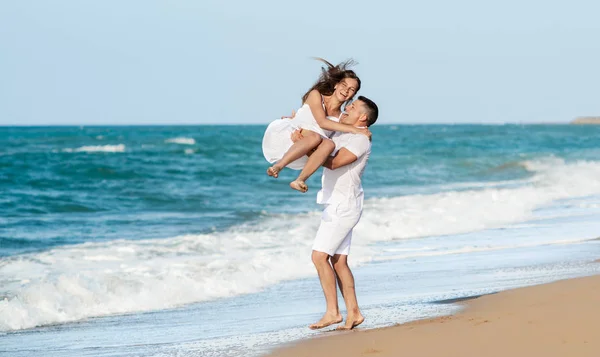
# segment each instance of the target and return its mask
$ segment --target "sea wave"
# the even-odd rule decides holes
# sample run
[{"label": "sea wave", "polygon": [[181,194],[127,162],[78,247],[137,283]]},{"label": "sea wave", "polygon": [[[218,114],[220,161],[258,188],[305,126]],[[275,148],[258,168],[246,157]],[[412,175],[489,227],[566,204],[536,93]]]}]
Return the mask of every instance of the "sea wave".
[{"label": "sea wave", "polygon": [[179,137],[175,138],[166,139],[165,142],[165,143],[169,143],[185,145],[195,145],[196,143],[195,139],[191,138],[183,137]]},{"label": "sea wave", "polygon": [[[185,304],[258,291],[266,286],[285,280],[314,274],[309,255],[297,252],[309,252],[318,217],[315,213],[299,216],[283,216],[271,217],[255,226],[242,226],[220,233],[182,236],[159,240],[127,241],[121,240],[98,244],[89,243],[55,249],[45,252],[4,258],[0,262],[0,283],[3,299],[0,303],[0,331],[16,330],[38,326],[80,320],[90,317],[171,308]],[[359,258],[356,263],[365,262]]]},{"label": "sea wave", "polygon": [[516,187],[487,187],[480,189],[449,191],[434,194],[412,195],[398,197],[373,199],[366,202],[363,219],[356,230],[358,234],[372,241],[384,241],[400,239],[409,239],[430,236],[458,234],[506,226],[513,223],[522,222],[532,218],[536,209],[557,200],[600,194],[600,163],[593,161],[583,161],[568,163],[558,157],[524,162],[523,166],[535,174],[529,179],[520,181],[520,185]]},{"label": "sea wave", "polygon": [[[164,309],[224,297],[255,292],[278,282],[314,275],[309,252],[319,221],[319,211],[300,214],[283,214],[267,215],[257,222],[242,224],[224,231],[154,240],[127,241],[123,240],[67,246],[38,253],[0,258],[0,320],[0,331],[16,330],[43,325],[73,321],[98,316]],[[436,193],[366,200],[364,216],[355,231],[352,250],[354,266],[382,257],[373,244],[374,242],[435,236],[448,236],[500,227],[526,221],[534,216],[535,210],[555,201],[600,194],[600,163],[585,161],[567,163],[559,159],[522,162],[533,176],[516,187],[489,186]],[[395,255],[393,259],[405,259],[434,254],[465,254],[483,249],[502,249],[497,247],[483,248],[466,246],[438,252],[419,249]]]},{"label": "sea wave", "polygon": [[68,153],[77,152],[111,152],[116,153],[121,152],[125,152],[126,146],[123,144],[119,144],[117,145],[110,145],[88,146],[83,146],[78,148],[72,149],[74,148],[69,148],[63,149],[63,152],[70,152]]}]

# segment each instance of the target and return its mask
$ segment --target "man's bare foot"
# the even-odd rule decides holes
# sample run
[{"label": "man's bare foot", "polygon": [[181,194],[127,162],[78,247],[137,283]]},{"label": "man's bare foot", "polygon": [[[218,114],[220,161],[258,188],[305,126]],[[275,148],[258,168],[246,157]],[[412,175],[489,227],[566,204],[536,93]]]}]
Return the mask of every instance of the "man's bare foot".
[{"label": "man's bare foot", "polygon": [[309,325],[309,328],[313,330],[319,329],[335,324],[342,322],[343,320],[342,316],[338,314],[337,316],[331,316],[326,314],[317,322],[313,324]]},{"label": "man's bare foot", "polygon": [[296,180],[292,182],[291,181],[290,186],[291,188],[301,192],[304,193],[308,191],[308,187],[304,181],[298,180]]},{"label": "man's bare foot", "polygon": [[351,330],[355,327],[361,324],[366,319],[360,314],[354,317],[348,317],[346,320],[345,324],[342,326],[337,327],[336,330]]},{"label": "man's bare foot", "polygon": [[269,167],[267,171],[267,175],[274,177],[274,178],[278,178],[278,174],[281,170],[281,168],[276,165],[272,165],[274,166]]}]

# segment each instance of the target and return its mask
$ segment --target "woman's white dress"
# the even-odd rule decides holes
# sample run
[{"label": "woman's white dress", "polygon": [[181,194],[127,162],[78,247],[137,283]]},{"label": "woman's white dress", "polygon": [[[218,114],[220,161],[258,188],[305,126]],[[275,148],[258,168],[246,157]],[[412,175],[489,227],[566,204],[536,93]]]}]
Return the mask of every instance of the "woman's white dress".
[{"label": "woman's white dress", "polygon": [[[274,163],[280,160],[293,144],[291,138],[291,134],[298,129],[306,129],[317,133],[325,138],[329,138],[333,132],[321,128],[317,123],[312,113],[308,104],[304,104],[297,112],[293,119],[278,119],[270,123],[266,130],[263,138],[262,147],[264,156],[269,163]],[[287,167],[296,170],[301,170],[307,162],[308,157],[306,155],[289,164]],[[339,119],[335,117],[326,117],[337,122]]]}]

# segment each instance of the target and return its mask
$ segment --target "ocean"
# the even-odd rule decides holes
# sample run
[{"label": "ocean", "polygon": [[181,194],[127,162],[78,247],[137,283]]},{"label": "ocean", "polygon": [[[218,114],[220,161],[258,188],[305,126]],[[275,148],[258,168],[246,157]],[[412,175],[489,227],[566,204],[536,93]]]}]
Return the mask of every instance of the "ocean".
[{"label": "ocean", "polygon": [[[285,169],[277,180],[267,176],[260,145],[266,125],[234,126],[158,126],[0,127],[0,356],[258,356],[282,344],[321,334],[306,328],[324,312],[324,301],[310,256],[310,247],[319,223],[320,210],[314,199],[320,185],[320,170],[308,181],[309,191],[304,195],[287,187],[297,172]],[[600,250],[600,126],[546,125],[374,125],[372,153],[362,181],[366,198],[363,217],[355,231],[350,259],[356,278],[358,300],[367,319],[361,329],[378,327],[457,311],[452,299],[600,272],[600,264],[593,264]]]}]

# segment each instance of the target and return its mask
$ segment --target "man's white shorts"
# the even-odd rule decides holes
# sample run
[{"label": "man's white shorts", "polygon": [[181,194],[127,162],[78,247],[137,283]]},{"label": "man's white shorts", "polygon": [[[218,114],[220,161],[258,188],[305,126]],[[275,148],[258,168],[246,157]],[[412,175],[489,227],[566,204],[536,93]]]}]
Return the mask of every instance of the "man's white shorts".
[{"label": "man's white shorts", "polygon": [[354,205],[338,204],[327,204],[323,212],[321,218],[321,223],[317,232],[315,240],[312,249],[313,250],[326,253],[332,256],[336,254],[349,255],[353,228],[357,225],[363,211]]}]

